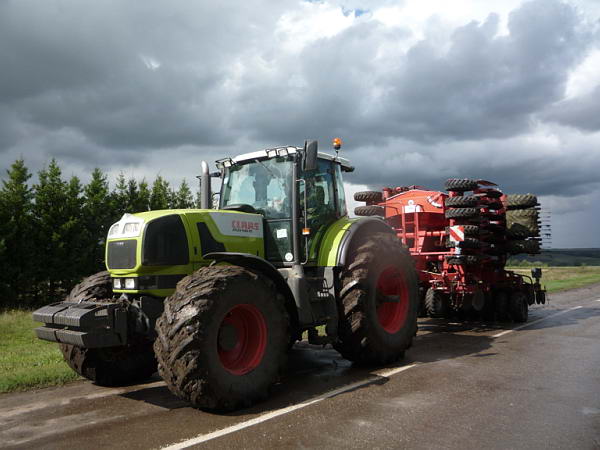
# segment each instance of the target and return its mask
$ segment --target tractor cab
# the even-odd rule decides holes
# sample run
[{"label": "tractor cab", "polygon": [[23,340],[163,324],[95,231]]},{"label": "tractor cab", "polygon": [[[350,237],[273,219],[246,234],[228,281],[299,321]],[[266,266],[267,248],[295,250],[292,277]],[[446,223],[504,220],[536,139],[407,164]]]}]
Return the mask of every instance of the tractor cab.
[{"label": "tractor cab", "polygon": [[342,177],[341,172],[353,170],[348,161],[340,157],[318,152],[315,141],[303,147],[281,147],[259,151],[217,161],[217,167],[221,170],[222,184],[219,209],[262,214],[264,218],[265,230],[265,258],[277,266],[314,263],[317,254],[310,250],[317,247],[328,225],[347,215]]}]

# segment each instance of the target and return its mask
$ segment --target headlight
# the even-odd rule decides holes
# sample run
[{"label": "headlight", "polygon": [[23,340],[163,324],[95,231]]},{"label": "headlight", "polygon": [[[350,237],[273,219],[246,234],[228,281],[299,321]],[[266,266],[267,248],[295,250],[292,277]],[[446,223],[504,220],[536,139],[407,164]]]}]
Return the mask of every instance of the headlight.
[{"label": "headlight", "polygon": [[133,278],[126,278],[125,281],[125,289],[135,289],[135,279]]},{"label": "headlight", "polygon": [[120,278],[114,278],[113,281],[113,288],[116,289],[121,289],[122,283]]},{"label": "headlight", "polygon": [[139,223],[126,223],[123,230],[123,234],[135,234],[139,233],[140,225]]}]

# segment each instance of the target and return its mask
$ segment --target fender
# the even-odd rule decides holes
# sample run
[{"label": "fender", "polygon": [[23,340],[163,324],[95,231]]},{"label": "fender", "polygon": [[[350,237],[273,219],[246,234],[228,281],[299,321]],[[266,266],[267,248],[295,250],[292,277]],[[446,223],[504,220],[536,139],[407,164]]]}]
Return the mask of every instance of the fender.
[{"label": "fender", "polygon": [[364,233],[385,232],[395,235],[394,231],[383,219],[374,217],[352,218],[342,217],[329,226],[322,241],[319,251],[318,267],[337,267],[344,266],[350,250],[356,239]]},{"label": "fender", "polygon": [[234,265],[246,268],[253,271],[260,273],[273,281],[278,291],[284,295],[285,299],[285,305],[293,325],[298,325],[298,314],[294,297],[285,279],[277,269],[277,268],[263,258],[247,253],[225,252],[211,252],[202,256],[207,260],[212,260],[216,262],[225,262]]},{"label": "fender", "polygon": [[351,249],[356,239],[365,234],[380,232],[390,233],[395,236],[396,235],[393,229],[382,219],[374,217],[366,217],[355,221],[348,227],[341,239],[337,254],[337,266],[345,266]]}]

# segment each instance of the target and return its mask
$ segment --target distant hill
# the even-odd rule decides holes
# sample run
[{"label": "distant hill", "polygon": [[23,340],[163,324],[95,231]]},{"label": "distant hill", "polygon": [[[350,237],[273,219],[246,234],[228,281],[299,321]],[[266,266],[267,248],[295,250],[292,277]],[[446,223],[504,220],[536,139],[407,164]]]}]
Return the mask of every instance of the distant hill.
[{"label": "distant hill", "polygon": [[540,263],[540,265],[557,266],[580,266],[584,265],[591,266],[600,266],[600,248],[578,248],[574,249],[552,249],[542,250],[542,253],[538,255],[515,255],[508,260],[508,265],[530,265],[534,263]]}]

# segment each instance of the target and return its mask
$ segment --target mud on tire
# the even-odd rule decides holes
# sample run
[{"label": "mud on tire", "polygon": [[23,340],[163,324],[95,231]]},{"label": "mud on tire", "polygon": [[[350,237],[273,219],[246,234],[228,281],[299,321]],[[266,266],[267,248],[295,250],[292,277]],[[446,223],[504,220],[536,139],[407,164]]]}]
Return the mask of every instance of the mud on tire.
[{"label": "mud on tire", "polygon": [[171,392],[201,409],[227,411],[250,405],[267,397],[269,388],[276,382],[285,360],[290,337],[289,319],[282,300],[270,279],[239,266],[216,266],[202,268],[180,281],[174,294],[166,299],[164,312],[157,322],[156,330],[158,335],[154,346],[159,364],[159,372]]},{"label": "mud on tire", "polygon": [[[157,369],[157,365],[152,348],[152,342],[140,337],[134,338],[132,343],[125,346],[93,349],[82,348],[67,344],[59,344],[60,349],[67,364],[80,375],[101,386],[115,386],[129,384],[149,378]],[[104,271],[86,278],[82,282],[75,286],[65,300],[73,302],[79,301],[114,302],[110,276],[108,272]]]},{"label": "mud on tire", "polygon": [[[401,358],[412,343],[417,324],[416,320],[419,307],[419,295],[416,271],[411,256],[394,235],[386,233],[372,233],[352,251],[349,262],[342,275],[339,309],[340,322],[339,335],[340,341],[333,346],[347,359],[362,364],[385,364]],[[385,302],[394,298],[396,302]]]}]

